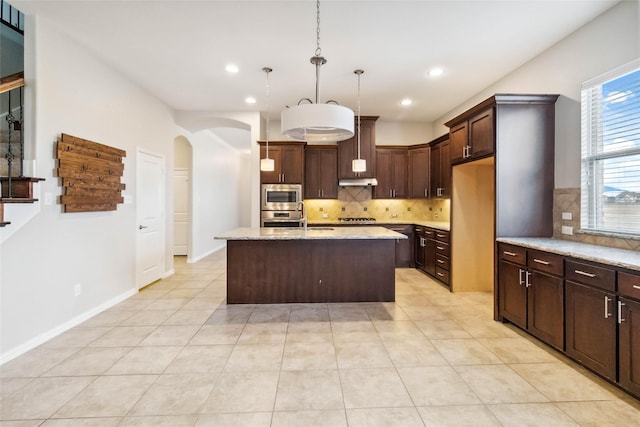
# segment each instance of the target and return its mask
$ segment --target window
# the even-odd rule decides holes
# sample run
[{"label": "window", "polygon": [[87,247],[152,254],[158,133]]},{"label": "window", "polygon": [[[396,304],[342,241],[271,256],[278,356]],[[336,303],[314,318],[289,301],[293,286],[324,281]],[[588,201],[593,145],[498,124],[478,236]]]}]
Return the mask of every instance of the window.
[{"label": "window", "polygon": [[588,231],[640,236],[640,59],[585,83],[582,87],[582,155],[581,212],[581,229]]}]

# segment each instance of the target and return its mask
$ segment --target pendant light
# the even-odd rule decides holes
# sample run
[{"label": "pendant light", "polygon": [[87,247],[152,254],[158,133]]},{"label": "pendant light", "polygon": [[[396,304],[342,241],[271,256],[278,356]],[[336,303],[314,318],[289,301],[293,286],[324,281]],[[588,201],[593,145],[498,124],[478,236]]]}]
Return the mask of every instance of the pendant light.
[{"label": "pendant light", "polygon": [[321,56],[320,39],[320,1],[316,1],[316,46],[315,54],[309,61],[315,65],[316,71],[315,103],[308,98],[302,98],[296,106],[284,110],[281,115],[281,128],[282,134],[293,140],[312,142],[333,142],[345,140],[351,138],[354,133],[354,115],[352,110],[338,104],[334,99],[320,105],[319,92],[320,67],[327,62],[325,58]]},{"label": "pendant light", "polygon": [[269,129],[270,125],[269,108],[269,95],[270,91],[269,78],[269,73],[273,71],[270,67],[265,67],[261,69],[266,73],[266,157],[260,160],[260,171],[270,172],[275,170],[275,166],[274,159],[269,158]]},{"label": "pendant light", "polygon": [[361,158],[361,146],[360,142],[361,134],[361,113],[360,90],[360,77],[365,72],[361,69],[357,69],[353,71],[357,76],[358,82],[357,105],[357,159],[352,160],[352,172],[366,172],[366,160]]}]

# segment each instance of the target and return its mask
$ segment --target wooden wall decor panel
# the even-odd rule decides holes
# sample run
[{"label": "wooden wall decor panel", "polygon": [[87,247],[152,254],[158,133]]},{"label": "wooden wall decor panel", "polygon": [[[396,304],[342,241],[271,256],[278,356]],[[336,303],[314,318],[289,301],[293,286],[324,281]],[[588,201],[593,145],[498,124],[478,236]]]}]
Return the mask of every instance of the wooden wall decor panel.
[{"label": "wooden wall decor panel", "polygon": [[124,202],[121,192],[126,189],[126,185],[120,181],[124,171],[123,157],[126,157],[126,151],[95,142],[62,133],[57,143],[56,151],[58,163],[57,174],[62,180],[63,193],[60,200],[64,207],[64,212],[78,212],[109,211],[117,209],[117,205]]}]

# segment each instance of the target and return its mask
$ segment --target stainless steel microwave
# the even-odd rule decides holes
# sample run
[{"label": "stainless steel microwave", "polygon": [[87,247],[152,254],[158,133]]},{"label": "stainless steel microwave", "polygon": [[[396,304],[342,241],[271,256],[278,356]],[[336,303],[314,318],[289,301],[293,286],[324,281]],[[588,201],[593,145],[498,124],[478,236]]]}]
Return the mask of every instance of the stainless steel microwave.
[{"label": "stainless steel microwave", "polygon": [[302,200],[302,185],[298,184],[263,184],[261,187],[261,210],[293,211],[298,209],[298,205]]}]

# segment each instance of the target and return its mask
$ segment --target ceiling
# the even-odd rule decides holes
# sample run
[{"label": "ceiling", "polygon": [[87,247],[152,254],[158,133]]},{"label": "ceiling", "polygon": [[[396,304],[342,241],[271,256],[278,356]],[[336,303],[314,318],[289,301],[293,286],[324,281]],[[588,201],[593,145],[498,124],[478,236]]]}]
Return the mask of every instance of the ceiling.
[{"label": "ceiling", "polygon": [[[323,1],[320,5],[320,45],[327,60],[320,73],[320,102],[333,99],[353,109],[357,107],[357,78],[352,71],[362,67],[361,94],[362,115],[380,115],[383,121],[432,122],[613,6],[618,0],[402,1]],[[271,1],[55,1],[12,0],[12,4],[24,12],[45,17],[175,110],[251,112],[266,109],[264,66],[271,66],[269,108],[271,119],[277,119],[285,105],[295,105],[302,97],[315,98],[315,70],[309,59],[316,50],[316,5],[314,0]],[[444,73],[438,77],[428,77],[432,67],[443,67]],[[237,65],[240,71],[233,76],[224,70],[229,63]],[[256,105],[244,103],[248,95],[257,98]],[[400,106],[400,100],[409,98],[414,102],[409,106]]]}]

